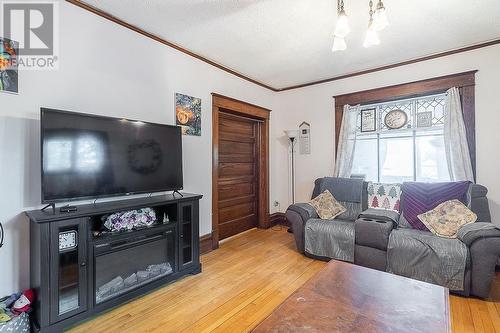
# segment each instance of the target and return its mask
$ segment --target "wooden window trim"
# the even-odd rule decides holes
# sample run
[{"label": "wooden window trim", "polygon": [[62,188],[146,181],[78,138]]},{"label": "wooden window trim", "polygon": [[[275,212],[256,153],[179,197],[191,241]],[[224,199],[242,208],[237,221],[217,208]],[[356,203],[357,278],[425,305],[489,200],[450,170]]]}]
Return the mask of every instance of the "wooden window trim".
[{"label": "wooden window trim", "polygon": [[459,88],[467,137],[474,177],[476,180],[476,147],[475,124],[475,75],[477,70],[465,72],[433,78],[401,84],[362,91],[334,96],[335,116],[335,144],[337,152],[344,105],[371,104],[394,100],[418,97],[432,94],[445,93],[450,87],[455,87]]},{"label": "wooden window trim", "polygon": [[225,112],[252,118],[260,121],[258,136],[259,154],[259,159],[258,166],[259,170],[258,189],[258,228],[270,228],[269,208],[269,126],[270,110],[256,105],[218,94],[212,92],[212,249],[217,249],[219,242],[218,217],[218,154],[219,132],[219,114],[222,109]]}]

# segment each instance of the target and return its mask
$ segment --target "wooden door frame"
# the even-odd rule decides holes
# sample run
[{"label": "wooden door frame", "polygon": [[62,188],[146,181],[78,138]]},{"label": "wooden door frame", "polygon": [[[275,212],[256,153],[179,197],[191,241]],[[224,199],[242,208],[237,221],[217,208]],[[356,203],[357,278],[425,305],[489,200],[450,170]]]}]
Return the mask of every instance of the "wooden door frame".
[{"label": "wooden door frame", "polygon": [[219,245],[218,210],[218,182],[219,178],[218,171],[219,137],[219,115],[221,111],[232,114],[242,116],[260,121],[258,128],[257,144],[259,148],[258,172],[259,176],[258,183],[258,214],[258,228],[270,228],[269,213],[269,120],[271,110],[252,104],[216,93],[212,93],[212,238],[212,249],[217,249]]}]

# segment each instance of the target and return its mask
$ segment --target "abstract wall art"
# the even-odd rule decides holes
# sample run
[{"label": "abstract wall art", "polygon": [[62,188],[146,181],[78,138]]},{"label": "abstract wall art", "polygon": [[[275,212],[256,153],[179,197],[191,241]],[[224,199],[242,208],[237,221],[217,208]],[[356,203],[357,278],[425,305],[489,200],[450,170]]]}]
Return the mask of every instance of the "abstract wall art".
[{"label": "abstract wall art", "polygon": [[185,135],[201,136],[201,99],[194,97],[178,93],[175,93],[175,105],[176,125],[182,126],[182,133]]},{"label": "abstract wall art", "polygon": [[14,93],[18,93],[18,65],[17,61],[18,57],[18,51],[19,47],[18,42],[8,39],[4,38],[0,38],[0,91]]}]

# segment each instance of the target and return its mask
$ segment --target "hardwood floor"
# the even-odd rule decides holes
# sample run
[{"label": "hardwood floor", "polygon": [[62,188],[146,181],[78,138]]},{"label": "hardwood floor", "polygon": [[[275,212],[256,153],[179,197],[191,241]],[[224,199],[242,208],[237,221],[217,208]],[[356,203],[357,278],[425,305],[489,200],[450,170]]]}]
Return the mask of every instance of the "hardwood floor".
[{"label": "hardwood floor", "polygon": [[500,272],[497,272],[493,285],[489,300],[485,301],[475,298],[466,298],[452,295],[450,298],[450,308],[452,327],[454,333],[471,332],[500,333]]},{"label": "hardwood floor", "polygon": [[[268,230],[253,229],[222,242],[219,249],[202,256],[203,272],[195,276],[191,276],[101,315],[72,329],[71,333],[98,332],[242,332],[248,332],[267,316],[288,296],[323,267],[325,263],[304,257],[295,251],[293,236],[278,226]],[[482,301],[477,299],[451,296],[451,312],[453,332],[500,332],[500,273],[497,273],[492,301]]]}]

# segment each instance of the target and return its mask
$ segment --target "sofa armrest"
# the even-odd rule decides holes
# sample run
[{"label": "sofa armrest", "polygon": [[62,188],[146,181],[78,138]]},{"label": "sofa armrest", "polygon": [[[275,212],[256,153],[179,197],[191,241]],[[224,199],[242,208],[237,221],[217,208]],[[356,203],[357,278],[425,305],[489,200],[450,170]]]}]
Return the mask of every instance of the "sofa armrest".
[{"label": "sofa armrest", "polygon": [[463,226],[458,230],[457,237],[465,244],[469,247],[476,241],[480,239],[495,237],[500,237],[500,228],[494,224],[487,222],[475,222]]},{"label": "sofa armrest", "polygon": [[358,218],[355,222],[355,244],[373,248],[375,248],[386,252],[390,233],[396,227],[399,220],[399,213],[390,210],[369,208],[359,214]]},{"label": "sofa armrest", "polygon": [[478,297],[485,298],[489,297],[490,292],[493,279],[495,278],[495,269],[496,263],[500,255],[500,237],[488,237],[477,239],[469,248],[471,259],[471,294],[472,294]]},{"label": "sofa armrest", "polygon": [[304,253],[304,244],[305,240],[304,238],[305,226],[308,219],[314,218],[318,218],[317,212],[315,210],[312,206],[306,203],[299,203],[289,206],[285,214],[287,220],[291,225],[293,232],[298,252]]},{"label": "sofa armrest", "polygon": [[386,222],[392,222],[396,225],[397,225],[399,221],[400,215],[398,212],[390,210],[372,208],[368,208],[359,214],[359,218],[365,218]]},{"label": "sofa armrest", "polygon": [[489,295],[492,282],[495,275],[495,268],[497,260],[500,255],[500,228],[492,223],[478,222],[465,225],[458,230],[458,237],[469,249],[471,261],[471,294],[486,299]]},{"label": "sofa armrest", "polygon": [[362,246],[375,248],[386,252],[390,234],[394,228],[396,224],[392,221],[387,220],[387,221],[376,219],[364,217],[359,217],[355,222],[355,243]]}]

